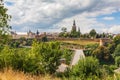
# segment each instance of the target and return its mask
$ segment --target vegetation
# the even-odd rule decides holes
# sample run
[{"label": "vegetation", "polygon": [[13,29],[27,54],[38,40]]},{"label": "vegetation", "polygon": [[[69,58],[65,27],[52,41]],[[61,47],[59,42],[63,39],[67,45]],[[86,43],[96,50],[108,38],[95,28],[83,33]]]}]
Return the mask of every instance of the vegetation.
[{"label": "vegetation", "polygon": [[46,76],[42,75],[36,75],[38,76],[35,75],[27,74],[21,71],[15,70],[14,70],[11,68],[5,68],[4,70],[0,71],[0,80],[62,80],[56,77],[54,77],[50,75],[44,75]]},{"label": "vegetation", "polygon": [[[79,61],[78,64],[72,67],[72,71],[71,72],[72,76],[78,77],[83,80],[84,79],[91,79],[89,78],[93,79],[94,78],[95,79],[100,77],[100,72],[101,74],[100,69],[99,62],[96,58],[92,57],[87,57],[84,59]],[[86,76],[87,76],[87,77],[86,78]]]},{"label": "vegetation", "polygon": [[6,43],[9,36],[8,35],[10,27],[11,28],[8,23],[10,21],[11,17],[11,16],[7,14],[7,10],[4,6],[4,5],[2,1],[0,1],[0,44]]},{"label": "vegetation", "polygon": [[42,74],[49,73],[54,73],[59,65],[59,61],[61,58],[65,58],[67,61],[70,60],[70,57],[67,58],[66,56],[70,55],[68,50],[62,50],[61,51],[60,46],[58,42],[42,43],[37,42],[33,42],[32,48],[31,49],[27,48],[21,48],[15,49],[7,47],[9,46],[4,47],[2,51],[0,53],[0,68],[2,69],[6,67],[12,67],[14,69],[20,70],[25,72],[29,72],[34,74],[38,74],[38,73]]},{"label": "vegetation", "polygon": [[[18,40],[10,40],[9,42],[9,29],[11,28],[8,23],[10,21],[11,17],[11,16],[7,14],[7,10],[4,6],[4,5],[1,0],[0,3],[0,79],[15,80],[17,79],[24,80],[30,79],[35,80],[44,79],[48,80],[52,79],[61,80],[59,79],[66,80],[107,80],[120,79],[119,74],[114,74],[114,70],[118,68],[120,64],[120,35],[116,36],[111,43],[107,43],[109,44],[103,46],[99,46],[97,41],[94,41],[94,38],[111,38],[113,37],[108,34],[102,33],[103,34],[99,34],[94,30],[96,29],[92,29],[89,33],[81,34],[80,30],[79,28],[77,32],[76,29],[75,29],[68,33],[66,28],[62,28],[62,32],[59,35],[60,37],[73,39],[71,40],[64,40],[60,41],[63,43],[57,42],[48,42],[47,37],[48,36],[42,36],[44,37],[40,40],[42,41],[37,40],[34,41],[30,39],[21,38]],[[69,66],[73,55],[73,51],[68,49],[66,49],[70,47],[67,45],[69,45],[73,46],[70,48],[74,49],[79,48],[81,45],[83,50],[85,48],[85,52],[86,58],[81,60],[75,65],[71,67]],[[68,65],[68,67],[65,72],[59,73],[63,76],[59,76],[59,78],[56,78],[56,69],[57,71],[59,64],[60,66],[60,59],[62,59],[63,57],[66,61],[66,64],[64,65]],[[26,45],[31,47],[28,48],[24,46],[26,46]],[[93,38],[92,41],[88,38]],[[46,76],[47,74],[51,76],[47,76],[47,79]],[[15,76],[20,76],[19,78]],[[83,38],[84,39],[79,39],[79,38]],[[63,45],[65,46],[67,47],[63,47]],[[11,68],[13,69],[8,69]]]},{"label": "vegetation", "polygon": [[92,29],[89,34],[91,38],[95,38],[97,33],[96,33],[95,29]]},{"label": "vegetation", "polygon": [[119,56],[120,56],[120,45],[119,43],[115,49],[114,53],[114,57]]},{"label": "vegetation", "polygon": [[113,41],[115,44],[116,47],[119,43],[120,45],[120,35],[116,35],[118,36],[114,37]]},{"label": "vegetation", "polygon": [[95,43],[96,44],[89,44],[85,45],[85,49],[87,50],[84,50],[85,57],[86,56],[92,56],[93,55],[93,51],[97,48],[98,48],[99,44]]},{"label": "vegetation", "polygon": [[93,51],[93,56],[97,57],[101,63],[103,63],[107,62],[108,63],[113,61],[112,57],[108,48],[103,46],[98,47],[96,50]]},{"label": "vegetation", "polygon": [[63,31],[59,34],[59,37],[62,37],[67,38],[65,37],[74,38],[80,38],[81,33],[80,30],[80,29],[77,31],[72,30],[71,32],[67,32],[67,28],[63,27],[61,30]]}]

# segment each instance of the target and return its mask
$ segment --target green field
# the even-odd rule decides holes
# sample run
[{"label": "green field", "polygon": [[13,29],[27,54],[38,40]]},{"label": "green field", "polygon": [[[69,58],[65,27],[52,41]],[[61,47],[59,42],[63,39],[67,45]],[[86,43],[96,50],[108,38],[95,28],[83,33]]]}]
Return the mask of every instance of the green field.
[{"label": "green field", "polygon": [[98,41],[90,40],[60,40],[60,42],[68,43],[72,44],[83,45],[83,46],[89,44],[94,44],[98,43],[99,45],[99,42]]}]

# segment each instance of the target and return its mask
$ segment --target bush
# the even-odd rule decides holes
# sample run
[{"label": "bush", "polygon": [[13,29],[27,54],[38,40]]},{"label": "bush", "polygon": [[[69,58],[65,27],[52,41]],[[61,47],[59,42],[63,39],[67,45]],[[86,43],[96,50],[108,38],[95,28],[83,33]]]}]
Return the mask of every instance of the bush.
[{"label": "bush", "polygon": [[91,56],[93,52],[99,45],[97,44],[89,44],[85,46],[85,50],[86,49],[84,52],[86,56]]},{"label": "bush", "polygon": [[99,77],[100,77],[100,72],[99,68],[100,70],[99,66],[99,62],[96,58],[92,57],[86,57],[86,59],[81,60],[77,63],[79,64],[76,64],[76,65],[72,67],[71,74],[76,77],[80,77],[80,79],[94,78],[96,77],[94,76]]},{"label": "bush", "polygon": [[93,56],[94,56],[99,59],[100,63],[103,63],[101,64],[106,63],[112,63],[114,61],[112,57],[108,48],[103,46],[101,46],[99,47],[93,51]]},{"label": "bush", "polygon": [[118,47],[115,48],[114,54],[114,57],[119,56],[120,56],[120,44],[116,46]]},{"label": "bush", "polygon": [[[64,55],[64,52],[65,54],[64,58],[65,56],[65,59],[67,54],[68,54],[67,50],[65,51],[60,49],[60,46],[58,42],[42,43],[34,42],[32,47],[31,49],[27,48],[9,48],[8,46],[4,47],[4,48],[0,53],[0,68],[2,69],[6,67],[12,67],[14,69],[20,70],[25,72],[29,72],[35,74],[39,73],[43,74],[48,73],[54,73],[58,67],[60,58]],[[69,61],[69,58],[68,59]]]},{"label": "bush", "polygon": [[115,63],[118,68],[120,65],[120,56],[119,56],[115,58]]},{"label": "bush", "polygon": [[120,45],[120,35],[116,35],[118,36],[114,37],[113,41],[115,44],[116,47],[119,43]]},{"label": "bush", "polygon": [[1,51],[0,56],[0,68],[2,69],[6,67],[9,68],[7,67],[12,67],[14,69],[20,70],[25,72],[29,72],[34,74],[35,73],[36,74],[39,70],[39,66],[40,68],[39,64],[40,60],[39,61],[39,56],[33,56],[32,53],[30,53],[28,49],[24,48],[20,49],[11,49],[8,47],[6,47]]}]

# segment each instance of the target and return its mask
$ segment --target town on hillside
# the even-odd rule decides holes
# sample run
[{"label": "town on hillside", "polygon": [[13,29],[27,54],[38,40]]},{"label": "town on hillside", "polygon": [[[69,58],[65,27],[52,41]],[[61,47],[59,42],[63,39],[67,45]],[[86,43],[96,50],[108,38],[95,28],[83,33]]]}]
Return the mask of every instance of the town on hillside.
[{"label": "town on hillside", "polygon": [[[120,0],[0,0],[0,80],[120,80],[120,33],[119,35],[120,29]],[[60,25],[67,25],[65,27]],[[75,20],[72,21],[73,17]],[[22,32],[26,31],[26,33]]]},{"label": "town on hillside", "polygon": [[73,24],[71,28],[71,31],[69,32],[67,32],[67,28],[66,27],[62,27],[61,32],[57,33],[58,32],[53,33],[55,32],[48,32],[50,33],[44,32],[42,32],[42,33],[37,30],[36,33],[31,31],[32,30],[30,30],[24,34],[17,34],[17,32],[13,31],[11,31],[12,40],[13,39],[18,39],[22,38],[31,39],[36,39],[34,38],[38,39],[42,39],[41,38],[46,36],[48,39],[66,39],[64,38],[71,39],[76,39],[74,38],[78,39],[76,38],[87,39],[96,39],[103,38],[110,39],[116,36],[117,35],[119,34],[106,33],[102,32],[104,33],[97,33],[95,29],[92,29],[90,32],[82,34],[80,30],[80,27],[78,27],[77,28],[76,23],[74,19]]}]

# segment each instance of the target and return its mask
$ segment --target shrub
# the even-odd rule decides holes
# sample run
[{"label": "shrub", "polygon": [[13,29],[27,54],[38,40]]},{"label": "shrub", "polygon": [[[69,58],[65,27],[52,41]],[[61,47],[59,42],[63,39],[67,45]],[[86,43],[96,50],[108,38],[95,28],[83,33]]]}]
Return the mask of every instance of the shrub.
[{"label": "shrub", "polygon": [[119,56],[115,58],[115,63],[118,68],[120,65],[120,56]]},{"label": "shrub", "polygon": [[101,46],[99,47],[93,51],[93,56],[94,56],[99,59],[100,63],[105,63],[108,62],[106,63],[110,62],[109,63],[113,62],[113,59],[108,48],[103,46]]},{"label": "shrub", "polygon": [[71,74],[74,76],[82,78],[80,79],[93,78],[91,77],[95,78],[95,76],[98,77],[100,77],[100,72],[99,68],[100,70],[99,66],[99,62],[96,58],[92,57],[86,57],[86,59],[81,60],[77,63],[79,64],[76,64],[76,65],[72,67]]},{"label": "shrub", "polygon": [[[67,49],[66,51],[60,49],[60,46],[58,42],[42,43],[34,42],[32,47],[31,49],[27,48],[9,48],[8,46],[4,47],[4,48],[0,53],[0,68],[2,69],[6,67],[12,67],[14,69],[20,70],[25,72],[29,72],[35,74],[39,73],[41,74],[50,73],[54,73],[58,67],[60,58],[63,56],[63,57],[67,58],[66,55],[68,55]],[[64,54],[65,52],[65,56]],[[68,59],[69,61],[69,58]]]},{"label": "shrub", "polygon": [[118,36],[114,37],[113,41],[115,44],[116,47],[119,43],[120,45],[120,35],[116,35]]},{"label": "shrub", "polygon": [[119,56],[120,56],[120,44],[116,46],[118,47],[115,48],[114,54],[114,57]]},{"label": "shrub", "polygon": [[86,56],[91,56],[93,52],[99,45],[97,44],[89,44],[85,46],[85,50],[86,49],[84,52]]}]

